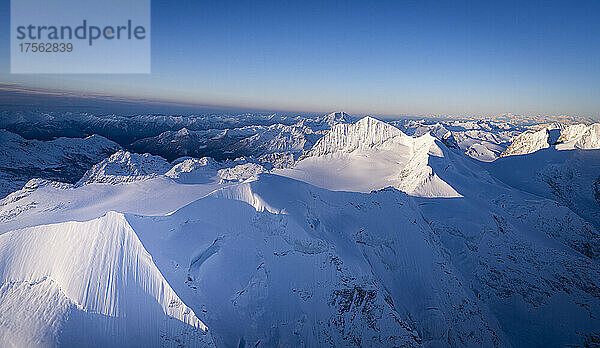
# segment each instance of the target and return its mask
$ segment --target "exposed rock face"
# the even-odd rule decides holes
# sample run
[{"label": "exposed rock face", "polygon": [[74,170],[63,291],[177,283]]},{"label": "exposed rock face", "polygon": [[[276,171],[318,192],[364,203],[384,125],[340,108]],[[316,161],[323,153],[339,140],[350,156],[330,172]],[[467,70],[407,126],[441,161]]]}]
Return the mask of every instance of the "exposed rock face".
[{"label": "exposed rock face", "polygon": [[501,157],[518,155],[522,155],[532,153],[542,149],[550,147],[551,144],[550,139],[550,131],[545,128],[538,131],[527,131],[521,134],[515,138],[510,146],[501,155]]}]

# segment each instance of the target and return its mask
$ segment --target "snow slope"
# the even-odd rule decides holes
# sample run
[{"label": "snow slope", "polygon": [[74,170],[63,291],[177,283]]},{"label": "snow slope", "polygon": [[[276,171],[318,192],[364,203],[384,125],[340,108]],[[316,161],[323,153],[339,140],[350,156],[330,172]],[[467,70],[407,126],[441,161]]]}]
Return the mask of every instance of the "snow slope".
[{"label": "snow slope", "polygon": [[[3,346],[82,345],[134,345],[149,346],[161,342],[174,346],[180,344],[210,346],[213,340],[207,333],[207,328],[179,298],[153,263],[152,258],[129,225],[122,214],[110,212],[101,218],[85,222],[69,222],[53,225],[45,225],[10,232],[0,236],[0,300],[2,329],[0,333],[0,340]],[[28,326],[23,326],[16,318],[27,318]]]},{"label": "snow slope", "polygon": [[93,183],[81,186],[77,186],[38,180],[32,180],[22,189],[0,200],[0,234],[11,230],[38,225],[70,221],[85,221],[103,216],[106,212],[111,211],[149,215],[164,215],[170,213],[187,204],[202,197],[219,188],[228,185],[224,183],[220,185],[218,181],[178,184],[174,179],[159,176],[155,178],[143,181],[134,181],[119,185]]},{"label": "snow slope", "polygon": [[[600,277],[594,261],[577,250],[583,241],[598,244],[597,235],[585,236],[585,222],[564,207],[503,185],[473,162],[452,151],[446,158],[438,157],[430,163],[435,170],[441,163],[453,165],[444,174],[444,179],[465,194],[460,198],[412,198],[392,187],[368,193],[331,191],[277,175],[261,174],[256,179],[223,187],[165,216],[111,214],[89,222],[54,225],[61,231],[94,226],[103,231],[123,231],[137,237],[172,290],[208,328],[217,345],[306,345],[359,346],[388,345],[517,346],[556,342],[563,344],[582,342],[580,332],[589,334],[598,322],[592,314],[600,308],[600,300],[594,296]],[[148,185],[194,187],[159,178],[121,185],[92,184],[66,189],[43,186],[62,202],[61,193],[84,197],[90,188],[122,190],[131,186],[146,186],[146,200],[173,201]],[[22,251],[5,260],[9,268],[38,269],[17,257]],[[20,223],[48,213],[46,209],[34,209],[16,222]],[[34,332],[52,332],[53,326],[33,322]],[[47,194],[38,189],[24,199],[42,201]],[[77,239],[78,249],[93,242],[69,236],[61,245]],[[43,245],[55,250],[48,242],[24,239],[28,246]],[[9,301],[36,302],[20,293]],[[89,213],[90,208],[65,209],[72,214]],[[54,238],[53,229],[42,225],[43,235]],[[570,316],[569,326],[557,318],[560,312]],[[117,258],[129,249],[120,249],[106,258]],[[117,200],[108,200],[102,209],[122,203]],[[4,234],[18,236],[29,228]],[[539,322],[540,326],[522,325],[526,322]],[[160,310],[147,315],[160,316]]]},{"label": "snow slope", "polygon": [[[208,327],[217,344],[292,344],[348,346],[375,345],[435,345],[445,341],[458,342],[469,334],[473,344],[497,344],[504,342],[491,317],[485,317],[485,310],[463,290],[416,209],[407,196],[394,189],[383,190],[376,194],[332,192],[279,176],[263,175],[258,180],[224,188],[165,217],[110,214],[87,222],[67,222],[12,231],[1,236],[12,252],[3,252],[1,275],[18,284],[7,288],[4,304],[18,304],[19,311],[6,311],[3,324],[23,317],[28,309],[39,304],[39,298],[50,298],[48,309],[56,320],[32,320],[27,322],[26,334],[3,331],[1,337],[26,339],[28,345],[41,345],[40,336],[59,342],[98,340],[103,343],[125,342],[152,346],[176,342],[191,346],[204,336],[194,335],[199,331],[177,324],[164,328],[165,318],[186,315],[186,306]],[[66,218],[75,220],[114,206],[128,207],[134,191],[117,198],[107,192],[101,207],[88,206],[97,199],[84,200],[90,190],[123,190],[138,186],[148,197],[137,195],[135,199],[167,203],[180,196],[167,197],[150,185],[167,185],[168,179],[157,178],[123,185],[91,184],[66,189],[49,186],[40,187],[11,205],[27,200],[44,203],[75,201],[72,207],[55,207],[50,215],[47,208],[37,206],[12,221],[17,225],[36,220]],[[136,260],[145,259],[148,273],[155,264],[160,273],[128,280],[128,287],[118,286],[122,274],[139,274],[138,265],[118,261],[119,267],[109,266],[116,260]],[[107,313],[115,335],[96,339],[97,330],[105,332],[103,321],[87,318],[96,311]],[[81,285],[91,283],[79,275],[91,273],[100,278],[93,289],[97,297],[81,297]],[[179,298],[169,297],[170,291],[156,294],[148,284],[162,284],[161,274]],[[58,280],[32,291],[30,285],[43,276]],[[164,312],[164,303],[180,303],[181,312]],[[139,314],[130,314],[132,301]],[[42,258],[30,257],[31,253],[46,255]],[[133,333],[130,338],[123,338],[122,332]],[[77,315],[71,314],[73,305],[78,308]],[[475,318],[467,313],[480,312]],[[85,323],[85,331],[76,324]],[[393,217],[382,221],[381,215]],[[267,310],[271,305],[279,310]]]},{"label": "snow slope", "polygon": [[[465,278],[465,282],[477,297],[488,305],[513,346],[543,346],[579,344],[587,337],[591,339],[599,320],[595,314],[600,310],[600,299],[597,292],[600,287],[600,273],[597,266],[600,248],[600,234],[595,226],[562,202],[533,194],[516,186],[509,186],[499,179],[499,172],[523,179],[527,178],[527,171],[518,171],[529,158],[544,153],[549,149],[523,156],[509,156],[488,164],[473,161],[455,152],[448,152],[443,161],[434,156],[430,164],[442,179],[462,194],[463,198],[445,199],[422,197],[415,198],[425,219],[442,242],[456,268]],[[593,173],[598,161],[581,161],[582,170]],[[522,160],[498,171],[489,168],[497,163],[513,160]],[[569,317],[568,324],[559,318]],[[564,182],[575,183],[576,178]]]},{"label": "snow slope", "polygon": [[398,190],[386,189],[370,194],[333,192],[279,176],[263,174],[257,180],[222,189],[163,218],[127,217],[145,245],[161,246],[149,250],[158,265],[184,301],[195,310],[202,307],[202,319],[210,328],[219,345],[236,346],[243,342],[247,345],[338,346],[402,346],[460,344],[461,340],[474,345],[501,345],[505,342],[492,317],[461,285],[460,278],[445,259],[438,243],[409,198]]},{"label": "snow slope", "polygon": [[600,229],[600,178],[600,151],[575,149],[569,150],[559,150],[550,148],[525,156],[519,156],[502,158],[486,166],[488,171],[505,183],[526,192],[530,192],[539,196],[555,200],[570,208],[579,215]]}]

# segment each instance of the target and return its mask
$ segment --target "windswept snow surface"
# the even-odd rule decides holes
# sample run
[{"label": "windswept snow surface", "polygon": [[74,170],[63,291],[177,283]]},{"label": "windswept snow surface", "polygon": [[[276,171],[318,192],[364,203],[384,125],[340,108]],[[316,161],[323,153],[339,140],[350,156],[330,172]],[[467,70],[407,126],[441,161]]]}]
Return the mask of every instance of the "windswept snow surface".
[{"label": "windswept snow surface", "polygon": [[150,251],[159,267],[164,267],[170,283],[176,284],[184,302],[194,308],[202,308],[201,318],[209,327],[219,345],[232,346],[244,342],[249,345],[336,346],[405,346],[459,344],[461,340],[480,345],[501,345],[505,341],[495,321],[462,284],[441,250],[440,245],[420,216],[416,207],[406,195],[396,189],[385,189],[371,194],[334,192],[275,175],[262,174],[257,180],[222,189],[163,218],[127,217],[143,242],[161,247]]},{"label": "windswept snow surface", "polygon": [[[52,225],[45,225],[9,232],[0,236],[0,280],[3,284],[0,288],[0,319],[3,323],[0,338],[3,346],[73,345],[96,346],[124,345],[147,346],[162,341],[176,345],[176,340],[184,344],[209,346],[213,343],[205,325],[197,318],[193,311],[182,302],[163,277],[150,256],[121,213],[108,212],[104,217],[86,222],[69,222]],[[21,322],[14,319],[27,318],[27,326],[23,327]]]}]

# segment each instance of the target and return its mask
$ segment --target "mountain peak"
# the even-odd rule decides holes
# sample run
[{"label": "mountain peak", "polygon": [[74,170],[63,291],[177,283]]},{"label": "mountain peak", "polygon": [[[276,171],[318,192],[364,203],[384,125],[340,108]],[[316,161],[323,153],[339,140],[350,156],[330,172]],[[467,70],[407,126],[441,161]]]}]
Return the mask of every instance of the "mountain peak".
[{"label": "mountain peak", "polygon": [[143,180],[148,179],[166,173],[171,167],[167,161],[162,157],[149,154],[138,154],[120,150],[92,167],[82,178],[78,183],[78,185],[93,183],[109,183],[113,184]]},{"label": "mountain peak", "polygon": [[346,119],[350,116],[348,114],[343,111],[337,111],[331,113],[326,116],[325,117],[329,119]]},{"label": "mountain peak", "polygon": [[327,124],[332,127],[335,125],[342,123],[351,123],[355,120],[353,117],[346,113],[342,111],[336,111],[338,112],[333,112],[329,114],[328,114],[322,118],[323,122]]},{"label": "mountain peak", "polygon": [[407,136],[397,128],[391,125],[371,117],[367,116],[352,124],[340,124],[333,126],[331,130],[323,137],[318,141],[305,157],[318,156],[340,151],[345,152],[351,152],[363,148],[368,148],[379,145],[390,139],[397,137],[403,137]]},{"label": "mountain peak", "polygon": [[190,135],[190,133],[188,129],[184,127],[185,128],[181,128],[177,133],[176,136],[181,137],[185,137]]}]

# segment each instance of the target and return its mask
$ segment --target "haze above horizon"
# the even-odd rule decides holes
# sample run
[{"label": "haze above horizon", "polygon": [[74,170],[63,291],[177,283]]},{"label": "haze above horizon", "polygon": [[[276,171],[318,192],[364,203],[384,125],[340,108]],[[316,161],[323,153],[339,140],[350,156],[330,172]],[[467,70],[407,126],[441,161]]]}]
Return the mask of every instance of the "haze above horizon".
[{"label": "haze above horizon", "polygon": [[[319,112],[342,110],[356,114],[391,115],[484,115],[511,113],[529,115],[575,115],[600,119],[600,45],[597,39],[600,33],[600,3],[593,1],[511,1],[495,2],[466,1],[447,3],[428,1],[325,2],[315,1],[293,2],[288,1],[235,3],[214,1],[184,2],[152,1],[152,73],[145,75],[25,75],[9,74],[9,0],[0,3],[0,19],[5,28],[0,33],[0,83],[11,88],[0,88],[0,105],[11,106],[35,104],[51,107],[49,94],[75,96],[84,102],[104,95],[108,101],[146,101],[164,105],[227,107],[235,109]],[[14,89],[21,90],[16,98]]]}]

